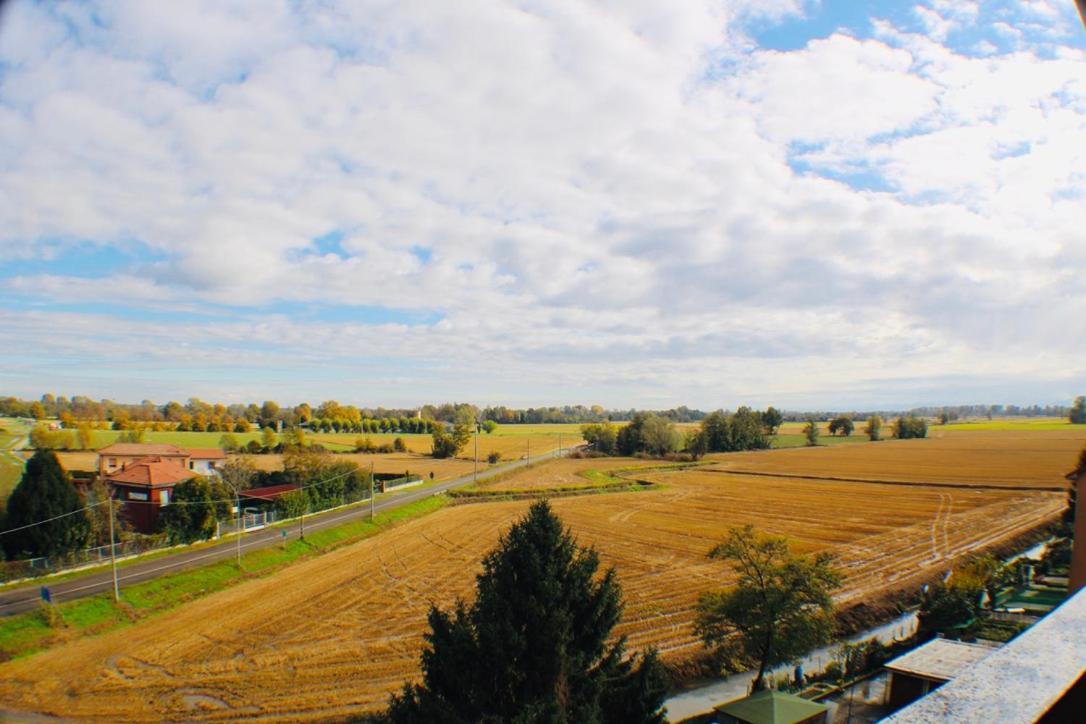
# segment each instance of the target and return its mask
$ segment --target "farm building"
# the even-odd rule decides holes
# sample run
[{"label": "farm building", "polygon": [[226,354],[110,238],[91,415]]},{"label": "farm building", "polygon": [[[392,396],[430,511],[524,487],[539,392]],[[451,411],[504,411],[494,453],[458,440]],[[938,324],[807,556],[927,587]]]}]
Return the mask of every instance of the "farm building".
[{"label": "farm building", "polygon": [[240,491],[239,496],[245,509],[254,508],[260,511],[265,511],[271,509],[279,498],[301,488],[296,484],[284,484]]},{"label": "farm building", "polygon": [[218,448],[204,449],[185,449],[169,444],[115,443],[98,450],[98,474],[104,477],[125,468],[129,464],[151,456],[175,461],[179,465],[197,475],[205,475],[218,474],[218,469],[226,459],[226,454]]},{"label": "farm building", "polygon": [[787,693],[766,689],[745,698],[722,705],[716,708],[717,715],[715,720],[720,724],[826,724],[828,706]]},{"label": "farm building", "polygon": [[127,463],[124,467],[103,475],[103,479],[110,485],[117,500],[122,501],[122,513],[140,533],[150,533],[154,531],[160,508],[170,504],[174,485],[194,477],[194,473],[186,467],[175,457],[148,456]]},{"label": "farm building", "polygon": [[994,649],[990,647],[937,638],[887,663],[885,668],[890,672],[888,703],[892,711],[900,709],[954,678],[963,670],[991,654]]}]

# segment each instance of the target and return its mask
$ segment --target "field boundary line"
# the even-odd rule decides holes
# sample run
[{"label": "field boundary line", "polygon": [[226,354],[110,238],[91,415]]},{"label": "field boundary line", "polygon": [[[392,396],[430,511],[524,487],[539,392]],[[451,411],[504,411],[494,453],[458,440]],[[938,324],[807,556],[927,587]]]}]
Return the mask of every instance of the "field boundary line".
[{"label": "field boundary line", "polygon": [[746,471],[734,469],[709,469],[705,472],[715,472],[734,475],[795,479],[818,480],[902,486],[951,488],[956,489],[1027,492],[1043,492],[1066,493],[1071,486],[1037,486],[984,484],[916,481],[884,480],[811,475],[792,473],[780,473],[761,471]]}]

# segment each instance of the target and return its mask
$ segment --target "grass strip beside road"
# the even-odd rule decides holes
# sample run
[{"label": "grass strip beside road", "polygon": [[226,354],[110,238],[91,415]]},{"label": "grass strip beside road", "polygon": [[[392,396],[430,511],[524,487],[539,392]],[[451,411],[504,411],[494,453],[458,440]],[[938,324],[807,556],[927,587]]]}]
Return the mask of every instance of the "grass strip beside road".
[{"label": "grass strip beside road", "polygon": [[37,610],[0,619],[0,660],[26,656],[83,636],[99,634],[126,626],[173,609],[187,602],[219,591],[249,579],[273,574],[288,565],[370,537],[394,525],[429,514],[448,504],[444,496],[433,496],[375,516],[374,522],[360,520],[306,534],[306,540],[293,540],[282,546],[274,546],[245,553],[242,558],[244,574],[239,575],[234,560],[223,561],[200,568],[187,570],[124,587],[120,604],[114,602],[111,592],[49,606],[43,605]]}]

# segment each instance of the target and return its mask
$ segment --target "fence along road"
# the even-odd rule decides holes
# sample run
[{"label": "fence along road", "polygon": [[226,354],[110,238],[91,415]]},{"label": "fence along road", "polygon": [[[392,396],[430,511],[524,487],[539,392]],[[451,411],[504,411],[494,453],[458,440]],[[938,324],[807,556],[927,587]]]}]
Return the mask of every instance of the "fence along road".
[{"label": "fence along road", "polygon": [[[53,603],[64,602],[112,590],[113,581],[111,571],[107,569],[69,580],[50,584],[48,578],[0,590],[0,618],[36,609],[41,601],[39,592],[42,585],[48,586]],[[151,580],[166,574],[232,558],[237,555],[237,542],[232,539],[189,551],[183,549],[166,557],[128,565],[117,570],[122,591],[125,585]],[[389,511],[446,491],[472,484],[474,476],[470,474],[450,480],[387,494],[374,503],[375,512]],[[360,502],[352,507],[305,515],[305,531],[317,531],[368,517],[370,510],[368,503]],[[290,538],[296,538],[297,521],[286,526],[276,525],[243,535],[242,550],[254,550],[282,544],[281,530],[291,531]],[[556,453],[552,450],[540,455],[489,468],[478,473],[478,479],[483,480],[532,463],[553,459]]]}]

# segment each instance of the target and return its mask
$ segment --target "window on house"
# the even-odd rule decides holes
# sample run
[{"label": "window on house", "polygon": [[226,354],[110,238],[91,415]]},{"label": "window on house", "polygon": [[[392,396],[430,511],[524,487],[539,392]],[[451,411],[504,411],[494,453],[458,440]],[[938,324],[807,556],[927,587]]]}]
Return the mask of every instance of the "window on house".
[{"label": "window on house", "polygon": [[170,499],[170,490],[162,490],[160,493],[160,506],[165,506],[169,505]]},{"label": "window on house", "polygon": [[149,498],[148,493],[144,492],[136,491],[128,491],[127,496],[129,500],[143,501],[147,501]]},{"label": "window on house", "polygon": [[117,466],[117,458],[109,458],[108,463],[109,468],[113,468]]}]

